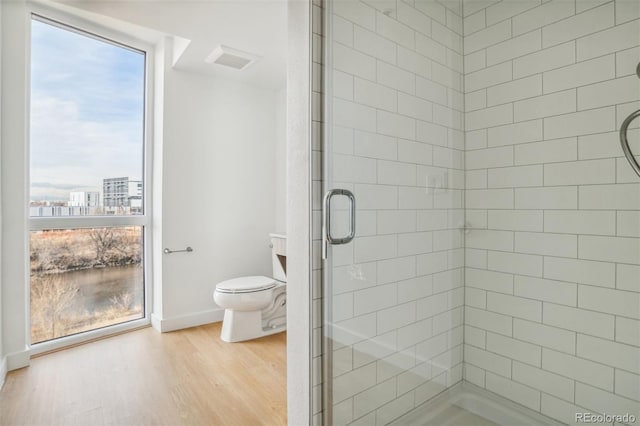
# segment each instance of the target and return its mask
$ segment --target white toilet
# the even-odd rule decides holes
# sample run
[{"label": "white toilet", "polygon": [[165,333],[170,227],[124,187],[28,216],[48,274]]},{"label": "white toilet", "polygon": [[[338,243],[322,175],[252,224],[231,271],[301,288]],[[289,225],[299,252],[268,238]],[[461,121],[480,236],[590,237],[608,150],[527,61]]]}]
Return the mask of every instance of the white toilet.
[{"label": "white toilet", "polygon": [[213,296],[215,303],[225,309],[223,324],[221,332],[221,340],[228,342],[238,342],[257,338],[277,333],[286,330],[286,236],[277,234],[270,234],[272,251],[272,258],[273,278],[262,276],[245,276],[217,283]]}]

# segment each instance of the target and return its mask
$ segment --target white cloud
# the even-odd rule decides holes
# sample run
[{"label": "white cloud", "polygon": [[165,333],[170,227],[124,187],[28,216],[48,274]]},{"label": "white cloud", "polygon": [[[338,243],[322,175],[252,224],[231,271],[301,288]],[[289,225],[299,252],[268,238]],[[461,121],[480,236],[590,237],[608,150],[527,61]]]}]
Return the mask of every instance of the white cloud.
[{"label": "white cloud", "polygon": [[[102,178],[120,176],[142,176],[142,123],[133,121],[102,122],[80,119],[77,105],[73,102],[60,100],[50,97],[32,99],[31,122],[31,181],[82,187],[101,187]],[[46,188],[37,188],[40,193],[46,192]],[[34,190],[33,196],[37,195]]]}]

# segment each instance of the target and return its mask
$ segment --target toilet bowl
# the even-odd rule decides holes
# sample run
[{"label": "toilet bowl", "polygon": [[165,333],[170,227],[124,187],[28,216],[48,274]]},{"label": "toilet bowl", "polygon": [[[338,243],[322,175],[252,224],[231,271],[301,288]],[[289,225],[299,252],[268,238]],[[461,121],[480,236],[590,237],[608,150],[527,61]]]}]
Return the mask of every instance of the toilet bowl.
[{"label": "toilet bowl", "polygon": [[272,253],[273,278],[262,276],[245,276],[224,281],[217,284],[213,296],[215,303],[225,309],[223,324],[221,332],[221,340],[228,342],[238,342],[262,337],[284,331],[286,327],[286,237],[278,234],[270,234]]}]

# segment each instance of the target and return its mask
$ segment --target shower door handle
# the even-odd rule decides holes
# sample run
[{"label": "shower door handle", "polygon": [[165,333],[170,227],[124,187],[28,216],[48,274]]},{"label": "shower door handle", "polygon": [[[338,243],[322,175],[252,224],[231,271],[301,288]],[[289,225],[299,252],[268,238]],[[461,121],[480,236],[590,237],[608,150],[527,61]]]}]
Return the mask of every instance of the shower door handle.
[{"label": "shower door handle", "polygon": [[[640,110],[637,110],[628,116],[624,121],[621,126],[620,131],[620,140],[622,149],[626,158],[636,174],[640,177],[640,166],[634,156],[629,146],[628,135],[627,137],[628,127],[632,121],[639,117],[640,117]],[[640,63],[638,69],[640,74]]]},{"label": "shower door handle", "polygon": [[[355,212],[356,206],[355,201],[355,197],[351,191],[344,189],[331,189],[326,192],[324,196],[323,203],[322,230],[323,234],[322,249],[322,259],[327,259],[328,253],[328,245],[331,244],[333,245],[346,244],[353,240],[355,236],[356,225]],[[337,195],[347,196],[349,203],[349,233],[345,236],[340,238],[336,238],[331,235],[331,198]]]}]

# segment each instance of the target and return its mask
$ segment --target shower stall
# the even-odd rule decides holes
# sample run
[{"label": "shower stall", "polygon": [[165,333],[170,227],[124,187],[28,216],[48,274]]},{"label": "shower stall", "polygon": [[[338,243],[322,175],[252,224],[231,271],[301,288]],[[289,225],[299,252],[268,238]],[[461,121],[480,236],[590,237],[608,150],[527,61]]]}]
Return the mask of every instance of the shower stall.
[{"label": "shower stall", "polygon": [[563,424],[598,422],[617,425],[640,423],[640,176],[633,152],[640,152],[640,87],[640,0],[319,0],[313,4],[314,236],[314,422],[329,425],[406,425]]}]

